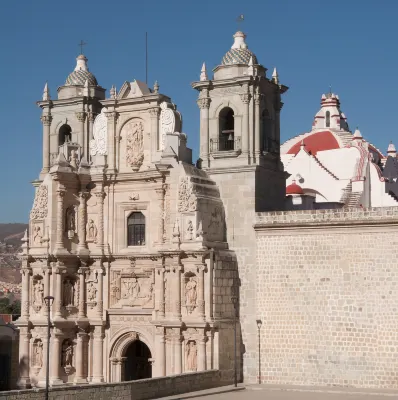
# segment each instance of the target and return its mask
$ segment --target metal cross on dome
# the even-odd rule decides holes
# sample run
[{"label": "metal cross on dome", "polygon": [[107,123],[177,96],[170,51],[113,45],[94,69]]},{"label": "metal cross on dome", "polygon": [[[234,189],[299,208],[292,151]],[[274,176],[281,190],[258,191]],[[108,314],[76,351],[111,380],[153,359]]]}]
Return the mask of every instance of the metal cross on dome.
[{"label": "metal cross on dome", "polygon": [[240,22],[241,24],[244,20],[244,15],[242,14],[238,16],[236,20],[238,26],[238,30],[241,30],[239,29],[240,27]]},{"label": "metal cross on dome", "polygon": [[82,40],[81,41],[79,44],[79,45],[81,49],[80,55],[81,54],[83,54],[83,46],[88,44],[86,43]]}]

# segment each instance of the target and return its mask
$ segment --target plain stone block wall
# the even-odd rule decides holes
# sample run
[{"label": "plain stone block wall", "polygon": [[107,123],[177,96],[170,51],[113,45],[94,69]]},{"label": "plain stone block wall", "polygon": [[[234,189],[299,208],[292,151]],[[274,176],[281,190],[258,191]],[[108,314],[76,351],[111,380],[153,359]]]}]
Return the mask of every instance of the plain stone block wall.
[{"label": "plain stone block wall", "polygon": [[263,383],[311,385],[330,385],[398,389],[398,267],[398,208],[370,209],[326,210],[267,213],[257,215],[257,313],[262,321],[261,336],[261,373]]},{"label": "plain stone block wall", "polygon": [[[230,383],[222,380],[221,372],[214,370],[204,372],[184,374],[166,377],[119,383],[60,387],[50,391],[49,400],[145,400],[181,394],[189,392],[214,388]],[[4,392],[0,392],[0,400],[44,400],[45,394],[43,389],[34,389],[30,390],[24,390]]]}]

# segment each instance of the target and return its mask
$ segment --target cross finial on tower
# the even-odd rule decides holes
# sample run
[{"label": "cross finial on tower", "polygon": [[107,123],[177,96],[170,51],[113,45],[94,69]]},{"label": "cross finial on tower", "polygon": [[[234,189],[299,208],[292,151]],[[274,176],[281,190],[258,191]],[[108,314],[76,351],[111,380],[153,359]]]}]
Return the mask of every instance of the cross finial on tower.
[{"label": "cross finial on tower", "polygon": [[238,16],[236,20],[238,29],[239,32],[240,28],[239,30],[240,27],[240,22],[241,24],[244,20],[244,15],[242,14]]},{"label": "cross finial on tower", "polygon": [[83,46],[87,45],[87,43],[85,43],[82,39],[80,43],[79,42],[80,49],[81,47],[81,51],[80,54],[83,54]]},{"label": "cross finial on tower", "polygon": [[329,88],[329,93],[332,94],[332,86],[330,83]]}]

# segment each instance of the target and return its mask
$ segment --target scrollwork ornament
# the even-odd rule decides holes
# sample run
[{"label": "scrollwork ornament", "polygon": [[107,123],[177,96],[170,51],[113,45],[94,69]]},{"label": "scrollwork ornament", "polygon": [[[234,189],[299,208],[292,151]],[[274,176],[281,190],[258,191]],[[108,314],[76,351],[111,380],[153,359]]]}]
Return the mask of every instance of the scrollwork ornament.
[{"label": "scrollwork ornament", "polygon": [[76,112],[76,118],[77,118],[79,122],[84,122],[86,118],[87,114],[86,112]]},{"label": "scrollwork ornament", "polygon": [[42,219],[46,217],[47,217],[48,209],[47,210],[48,200],[48,189],[46,185],[40,185],[35,196],[33,207],[30,214],[30,218],[33,220],[38,219]]},{"label": "scrollwork ornament", "polygon": [[197,103],[200,109],[208,109],[210,107],[210,103],[211,99],[209,98],[201,98],[197,100]]},{"label": "scrollwork ornament", "polygon": [[45,115],[42,115],[40,118],[42,123],[46,126],[50,126],[53,119],[53,117],[49,114]]},{"label": "scrollwork ornament", "polygon": [[241,99],[241,100],[244,104],[248,104],[250,101],[251,95],[249,93],[245,93],[240,95]]}]

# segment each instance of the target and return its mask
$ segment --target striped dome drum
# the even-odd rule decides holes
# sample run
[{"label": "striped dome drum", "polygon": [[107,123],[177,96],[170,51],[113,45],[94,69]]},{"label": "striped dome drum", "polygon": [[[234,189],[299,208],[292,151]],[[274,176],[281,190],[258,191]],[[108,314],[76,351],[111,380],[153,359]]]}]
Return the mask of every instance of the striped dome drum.
[{"label": "striped dome drum", "polygon": [[258,64],[257,59],[255,55],[248,49],[239,49],[231,48],[224,56],[222,60],[222,65],[243,64],[248,64],[249,62],[251,57],[253,57],[253,64]]},{"label": "striped dome drum", "polygon": [[83,70],[74,70],[67,78],[65,84],[67,86],[77,86],[79,85],[84,86],[84,85],[87,79],[88,81],[89,86],[98,86],[98,83],[95,77],[91,72]]}]

